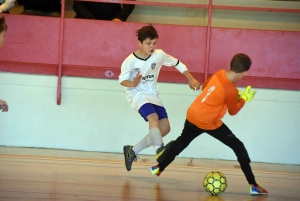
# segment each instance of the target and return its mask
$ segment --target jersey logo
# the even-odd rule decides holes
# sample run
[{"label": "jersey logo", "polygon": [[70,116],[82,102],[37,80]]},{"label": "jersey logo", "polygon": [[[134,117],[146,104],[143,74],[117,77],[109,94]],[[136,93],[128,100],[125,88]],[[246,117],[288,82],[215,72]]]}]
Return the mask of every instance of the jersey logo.
[{"label": "jersey logo", "polygon": [[151,65],[151,69],[154,70],[156,66],[156,63],[152,63]]}]

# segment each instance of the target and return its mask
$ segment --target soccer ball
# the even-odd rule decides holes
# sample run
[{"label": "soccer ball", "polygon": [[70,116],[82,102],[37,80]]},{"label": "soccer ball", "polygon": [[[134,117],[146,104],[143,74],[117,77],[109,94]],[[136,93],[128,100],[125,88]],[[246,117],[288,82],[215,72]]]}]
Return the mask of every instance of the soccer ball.
[{"label": "soccer ball", "polygon": [[210,171],[205,177],[203,181],[203,186],[206,191],[210,194],[215,196],[220,194],[225,191],[227,187],[227,183],[226,178],[224,174],[218,171]]}]

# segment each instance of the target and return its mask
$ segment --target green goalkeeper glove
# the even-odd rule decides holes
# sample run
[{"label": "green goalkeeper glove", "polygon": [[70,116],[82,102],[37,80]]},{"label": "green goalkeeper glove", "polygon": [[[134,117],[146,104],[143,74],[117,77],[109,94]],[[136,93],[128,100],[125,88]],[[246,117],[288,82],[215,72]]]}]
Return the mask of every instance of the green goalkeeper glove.
[{"label": "green goalkeeper glove", "polygon": [[[245,100],[245,102],[250,102],[253,98],[256,92],[256,90],[255,90],[251,92],[249,91],[252,89],[251,86],[247,86],[247,87],[243,93],[240,97],[241,98]],[[240,93],[239,94],[240,96]]]}]

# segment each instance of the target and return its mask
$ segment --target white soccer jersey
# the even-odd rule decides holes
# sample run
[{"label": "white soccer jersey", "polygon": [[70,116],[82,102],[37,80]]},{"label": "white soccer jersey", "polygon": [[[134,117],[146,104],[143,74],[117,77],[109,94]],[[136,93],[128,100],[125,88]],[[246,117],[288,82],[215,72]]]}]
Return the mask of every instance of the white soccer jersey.
[{"label": "white soccer jersey", "polygon": [[142,78],[138,86],[136,87],[125,87],[126,99],[131,103],[133,110],[134,108],[137,112],[141,106],[146,103],[151,103],[156,105],[163,106],[162,102],[161,102],[157,88],[157,81],[160,70],[163,65],[169,67],[173,66],[182,73],[188,70],[187,69],[186,66],[177,59],[165,53],[163,50],[157,49],[147,59],[142,59],[136,56],[135,53],[130,54],[123,62],[121,68],[121,73],[119,76],[119,83],[125,80],[133,81],[138,71],[140,71]]}]

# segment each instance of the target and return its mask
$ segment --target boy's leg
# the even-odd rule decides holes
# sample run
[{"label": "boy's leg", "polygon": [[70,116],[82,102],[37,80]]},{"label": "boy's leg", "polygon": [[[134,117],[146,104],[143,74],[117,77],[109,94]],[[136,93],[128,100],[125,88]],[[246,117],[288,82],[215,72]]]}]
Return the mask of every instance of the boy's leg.
[{"label": "boy's leg", "polygon": [[[251,160],[250,159],[247,151],[244,145],[232,132],[227,126],[223,123],[220,127],[214,130],[207,130],[206,132],[213,137],[217,139],[232,149],[235,153],[237,157],[237,159],[240,164],[242,170],[247,180],[250,185],[258,186],[255,180],[255,178],[250,165]],[[262,192],[261,194],[265,194],[267,193],[264,189],[262,190],[266,192],[264,193]]]},{"label": "boy's leg", "polygon": [[165,119],[159,120],[158,125],[159,125],[160,135],[155,136],[152,132],[152,136],[150,133],[145,136],[141,141],[132,148],[135,153],[137,154],[144,149],[150,147],[148,146],[154,145],[154,142],[157,141],[159,142],[156,144],[161,144],[162,142],[162,137],[164,137],[170,130],[170,128],[168,118],[163,118]]},{"label": "boy's leg", "polygon": [[[163,142],[162,137],[167,134],[166,131],[169,132],[170,128],[169,127],[169,122],[167,118],[167,114],[165,110],[165,108],[148,103],[145,103],[139,110],[139,112],[144,119],[149,122],[149,134],[144,137],[139,143],[134,146],[129,146],[131,145],[124,146],[123,150],[125,159],[125,165],[128,171],[132,170],[131,169],[132,161],[136,161],[136,154],[137,154],[142,150],[152,145],[153,145],[156,150],[162,146]],[[160,125],[162,128],[164,133],[162,134],[160,130]]]},{"label": "boy's leg", "polygon": [[137,154],[144,149],[147,148],[153,144],[152,142],[152,138],[151,138],[150,134],[147,134],[143,139],[132,148],[135,153]]},{"label": "boy's leg", "polygon": [[251,169],[250,164],[251,161],[247,152],[246,148],[245,148],[243,143],[237,138],[236,137],[228,127],[223,123],[220,127],[214,130],[211,130],[207,131],[208,134],[222,142],[224,144],[231,148],[235,153],[237,157],[238,162],[239,162],[249,184],[256,184],[254,176]]},{"label": "boy's leg", "polygon": [[162,137],[166,136],[170,131],[170,125],[168,117],[166,117],[162,119],[159,119],[158,124],[159,128],[161,132]]},{"label": "boy's leg", "polygon": [[[160,132],[161,129],[156,127],[150,128],[149,132],[139,143],[134,146],[132,146],[128,145],[124,147],[125,161],[126,167],[128,171],[130,171],[132,162],[136,160],[135,155],[136,155],[141,151],[146,148],[152,145],[153,145],[154,149],[155,147],[156,153],[161,152],[160,148],[165,148],[161,145],[163,145],[163,142],[162,137],[167,134],[166,131],[166,130],[170,130],[167,128],[169,124],[167,117],[163,121],[164,123],[161,122],[157,125],[163,126],[162,131],[165,133]],[[128,152],[132,152],[132,155],[128,154]],[[156,114],[154,113],[150,115],[153,116]],[[166,122],[167,119],[167,124]],[[132,157],[127,157],[130,156]]]},{"label": "boy's leg", "polygon": [[[156,150],[162,146],[163,142],[162,138],[170,131],[170,126],[167,114],[165,108],[161,106],[156,105],[149,103],[145,103],[139,110],[139,112],[144,119],[149,122],[149,133],[146,137],[147,142],[148,146],[146,147],[153,145],[154,149]],[[143,146],[135,147],[139,145],[137,145],[132,149],[142,150],[138,148]],[[144,143],[145,145],[145,141],[144,139]]]},{"label": "boy's leg", "polygon": [[164,157],[164,160],[157,165],[159,167],[159,171],[162,172],[175,158],[178,155],[190,144],[190,142],[202,133],[203,133],[203,130],[197,127],[186,120],[182,133],[172,144],[170,149],[166,154]]},{"label": "boy's leg", "polygon": [[[167,118],[160,119],[158,123],[159,123],[159,128],[161,132],[162,137],[163,137],[169,133],[170,131],[170,126],[168,118],[166,117]],[[159,157],[161,156],[168,151],[169,151],[170,145],[169,147],[169,142],[166,146],[162,145],[162,146],[156,149],[156,159],[159,163],[158,157],[159,158],[162,160],[163,157]]]},{"label": "boy's leg", "polygon": [[158,127],[160,135],[158,135],[158,132],[153,132],[151,135],[153,141],[153,145],[157,154],[159,148],[162,148],[163,144],[163,142],[162,138],[170,132],[170,124],[169,122],[167,113],[165,108],[164,107],[152,104],[153,109],[154,107],[155,113],[157,115],[152,116],[152,114],[146,117],[149,123],[149,126],[150,132],[153,128],[157,129]]},{"label": "boy's leg", "polygon": [[124,156],[125,160],[125,165],[127,170],[130,172],[133,161],[137,161],[136,155],[141,151],[146,148],[154,144],[153,143],[153,142],[150,134],[147,134],[141,141],[134,146],[128,145],[124,146],[123,149]]}]

